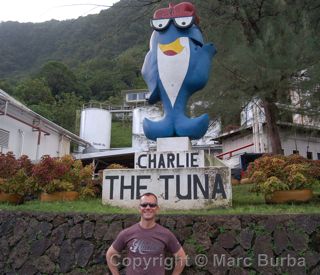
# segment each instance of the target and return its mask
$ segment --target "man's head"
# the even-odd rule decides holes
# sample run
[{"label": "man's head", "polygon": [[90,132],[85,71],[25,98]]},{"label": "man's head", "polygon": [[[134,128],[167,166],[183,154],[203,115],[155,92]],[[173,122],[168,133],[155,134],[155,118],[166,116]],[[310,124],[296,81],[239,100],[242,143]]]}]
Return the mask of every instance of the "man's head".
[{"label": "man's head", "polygon": [[157,197],[155,194],[151,193],[146,193],[140,196],[140,198],[139,211],[141,215],[141,219],[148,221],[150,220],[154,220],[156,215],[157,214],[159,209]]}]

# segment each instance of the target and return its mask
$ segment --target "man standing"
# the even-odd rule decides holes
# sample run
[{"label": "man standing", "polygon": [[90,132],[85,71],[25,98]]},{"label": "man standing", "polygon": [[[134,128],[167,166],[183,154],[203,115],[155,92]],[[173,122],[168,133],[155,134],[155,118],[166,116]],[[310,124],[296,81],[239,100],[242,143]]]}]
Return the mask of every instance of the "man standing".
[{"label": "man standing", "polygon": [[144,274],[161,275],[165,275],[165,252],[167,251],[173,254],[175,258],[175,266],[172,274],[177,275],[181,273],[186,263],[186,256],[184,251],[180,244],[172,232],[160,225],[155,221],[159,208],[156,195],[152,193],[145,193],[140,198],[139,210],[141,217],[140,222],[120,232],[116,239],[107,251],[106,257],[109,269],[113,275],[119,275],[118,264],[119,254],[125,247],[128,251],[128,258],[126,272],[127,275],[140,275]]}]

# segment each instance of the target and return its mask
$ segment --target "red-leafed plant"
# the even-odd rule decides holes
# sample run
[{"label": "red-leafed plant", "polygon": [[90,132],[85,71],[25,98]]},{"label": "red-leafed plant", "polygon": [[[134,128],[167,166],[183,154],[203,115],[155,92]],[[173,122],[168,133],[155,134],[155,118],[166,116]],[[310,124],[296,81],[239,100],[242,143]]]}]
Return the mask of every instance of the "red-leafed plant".
[{"label": "red-leafed plant", "polygon": [[70,168],[71,167],[63,163],[60,163],[57,158],[50,157],[49,155],[45,155],[41,158],[40,162],[35,165],[32,170],[32,174],[35,179],[36,179],[40,186],[43,186],[50,182],[54,179],[61,179]]},{"label": "red-leafed plant", "polygon": [[75,160],[72,156],[68,155],[61,158],[53,158],[47,155],[42,157],[41,161],[33,167],[32,174],[38,183],[42,191],[48,193],[52,193],[62,191],[79,191],[81,196],[83,192],[84,193],[83,197],[88,196],[94,196],[94,191],[90,192],[92,185],[93,187],[92,178],[94,170],[92,165],[83,166],[82,162],[79,160]]},{"label": "red-leafed plant", "polygon": [[5,153],[7,154],[0,153],[0,178],[6,179],[11,177],[16,173],[19,168],[19,165],[13,153],[11,152]]},{"label": "red-leafed plant", "polygon": [[25,155],[23,155],[17,159],[13,153],[14,152],[9,152],[5,154],[1,153],[0,154],[0,178],[6,179],[10,178],[16,174],[18,170],[23,169],[27,175],[31,175],[33,165],[30,159]]},{"label": "red-leafed plant", "polygon": [[16,159],[14,154],[11,151],[6,154],[0,154],[0,191],[4,193],[11,194],[17,194],[23,196],[28,195],[32,195],[38,191],[38,187],[34,180],[31,176],[32,170],[33,165],[28,157],[29,156],[24,155],[17,159]]},{"label": "red-leafed plant", "polygon": [[252,191],[259,193],[269,194],[275,191],[288,190],[299,190],[313,187],[312,185],[320,183],[320,167],[319,162],[303,158],[302,156],[296,155],[285,156],[281,155],[265,155],[249,165],[247,172],[249,179],[253,184]]}]

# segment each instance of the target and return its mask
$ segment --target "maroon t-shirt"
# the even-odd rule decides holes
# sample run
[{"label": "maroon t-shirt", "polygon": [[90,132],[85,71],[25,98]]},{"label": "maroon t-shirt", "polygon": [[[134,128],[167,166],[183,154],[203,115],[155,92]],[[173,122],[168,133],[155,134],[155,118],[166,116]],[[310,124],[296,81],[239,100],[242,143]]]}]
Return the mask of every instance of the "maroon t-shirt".
[{"label": "maroon t-shirt", "polygon": [[139,223],[138,223],[120,232],[116,239],[112,244],[113,248],[120,252],[124,249],[127,249],[128,255],[126,259],[123,259],[122,263],[126,266],[126,275],[149,274],[156,275],[165,274],[165,266],[167,262],[165,258],[165,252],[167,251],[174,254],[182,247],[172,232],[157,223],[152,229],[145,229],[141,227]]}]

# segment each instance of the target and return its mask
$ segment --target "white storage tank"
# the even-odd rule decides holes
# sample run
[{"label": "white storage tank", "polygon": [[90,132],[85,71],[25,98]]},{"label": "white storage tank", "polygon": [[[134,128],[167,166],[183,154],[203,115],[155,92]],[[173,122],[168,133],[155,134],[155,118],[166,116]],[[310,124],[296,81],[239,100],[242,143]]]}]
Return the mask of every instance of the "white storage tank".
[{"label": "white storage tank", "polygon": [[147,151],[149,150],[149,146],[155,142],[152,141],[147,139],[145,135],[144,136],[143,126],[143,122],[144,118],[147,118],[154,121],[159,120],[161,119],[163,115],[159,108],[157,107],[151,106],[153,107],[150,106],[146,107],[142,107],[136,108],[133,110],[132,129],[132,147],[135,148],[139,149],[143,151]]},{"label": "white storage tank", "polygon": [[91,145],[97,149],[102,150],[110,149],[111,133],[111,127],[112,117],[111,113],[107,110],[99,108],[86,108],[81,111],[80,130],[80,137],[85,140],[91,143]]}]

